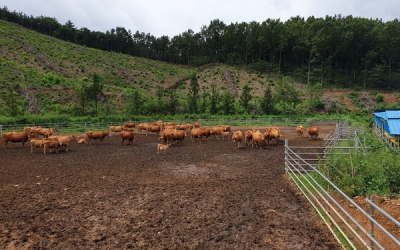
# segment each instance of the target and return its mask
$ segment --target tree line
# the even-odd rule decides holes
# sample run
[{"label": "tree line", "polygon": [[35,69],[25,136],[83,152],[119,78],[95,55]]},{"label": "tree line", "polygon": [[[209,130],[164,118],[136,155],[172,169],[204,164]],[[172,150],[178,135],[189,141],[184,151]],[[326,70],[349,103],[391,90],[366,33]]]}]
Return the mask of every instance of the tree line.
[{"label": "tree line", "polygon": [[179,115],[284,115],[291,114],[302,115],[324,109],[328,113],[343,113],[347,111],[339,106],[325,108],[323,102],[319,97],[322,89],[317,85],[309,86],[305,93],[301,94],[294,84],[284,77],[275,83],[274,89],[267,85],[262,96],[256,96],[252,94],[252,89],[248,84],[243,84],[241,94],[237,96],[227,89],[211,84],[209,88],[204,87],[200,88],[198,74],[193,72],[189,77],[189,82],[184,95],[177,88],[172,88],[166,91],[158,84],[155,95],[150,95],[142,90],[134,88],[128,89],[121,95],[123,102],[123,107],[117,110],[115,99],[105,94],[103,80],[99,74],[95,73],[90,77],[79,78],[79,84],[71,95],[71,102],[67,105],[44,102],[40,106],[35,97],[27,98],[25,93],[21,93],[21,89],[17,88],[0,92],[0,96],[4,102],[4,108],[0,110],[0,115],[15,117],[27,114],[50,114],[57,115],[64,114],[76,117],[85,116],[97,116],[102,115],[109,116],[118,115],[151,116],[168,115],[172,116]]},{"label": "tree line", "polygon": [[[325,108],[319,96],[321,90],[318,85],[311,86],[305,91],[306,95],[300,95],[294,84],[290,83],[287,78],[283,77],[276,84],[274,90],[268,85],[265,89],[263,96],[260,97],[252,95],[252,88],[246,84],[243,84],[241,93],[237,98],[229,90],[220,88],[213,83],[208,90],[206,87],[200,88],[197,73],[192,73],[189,78],[190,81],[187,88],[186,94],[182,95],[177,89],[170,89],[166,91],[160,86],[156,86],[156,92],[155,96],[151,96],[139,89],[128,89],[122,96],[125,105],[119,114],[128,114],[137,116],[170,115],[172,116],[189,114],[198,115],[234,115],[238,114],[249,115],[268,115],[295,114],[300,115],[319,110]],[[89,115],[98,115],[99,111],[102,115],[115,115],[117,111],[113,108],[113,104],[108,102],[108,98],[103,92],[103,86],[99,75],[93,74],[93,81],[86,77],[83,78],[80,85],[76,90],[76,95],[78,98],[78,103],[66,108],[65,112],[76,116]],[[325,111],[329,113],[340,113],[346,111],[336,106]]]},{"label": "tree line", "polygon": [[134,33],[130,30],[123,27],[117,27],[105,32],[92,31],[85,27],[77,29],[71,20],[62,25],[54,18],[42,16],[38,17],[29,16],[21,12],[11,11],[5,6],[0,11],[0,18],[20,25],[44,34],[85,46],[108,51],[112,51],[167,62],[192,66],[199,66],[210,63],[224,63],[230,65],[238,65],[264,72],[278,72],[284,75],[295,77],[300,80],[307,83],[319,84],[323,87],[330,86],[336,86],[352,88],[400,88],[400,24],[397,19],[387,22],[359,17],[335,15],[322,18],[295,16],[283,22],[279,19],[267,19],[260,23],[254,21],[249,23],[245,22],[226,24],[218,19],[212,20],[209,25],[203,25],[198,33],[190,29],[171,38],[167,36],[156,37],[151,34],[137,31]]}]

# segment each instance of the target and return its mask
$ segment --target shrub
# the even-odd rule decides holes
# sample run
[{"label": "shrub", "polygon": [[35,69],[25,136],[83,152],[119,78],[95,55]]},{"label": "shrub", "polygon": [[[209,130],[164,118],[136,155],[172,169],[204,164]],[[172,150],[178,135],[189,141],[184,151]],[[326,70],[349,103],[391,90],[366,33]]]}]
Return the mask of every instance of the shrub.
[{"label": "shrub", "polygon": [[384,96],[382,94],[378,93],[377,95],[376,93],[375,100],[377,103],[383,103],[384,101]]}]

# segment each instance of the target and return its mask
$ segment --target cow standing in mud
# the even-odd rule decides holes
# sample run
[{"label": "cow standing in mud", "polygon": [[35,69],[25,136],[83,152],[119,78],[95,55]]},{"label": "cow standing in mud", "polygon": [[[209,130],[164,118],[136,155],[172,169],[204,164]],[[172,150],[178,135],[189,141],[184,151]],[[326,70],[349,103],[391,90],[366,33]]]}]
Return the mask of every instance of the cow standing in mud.
[{"label": "cow standing in mud", "polygon": [[11,142],[16,143],[21,142],[23,147],[25,144],[25,142],[27,142],[29,138],[27,132],[16,132],[12,131],[14,132],[5,132],[3,135],[3,147],[6,148],[7,148],[8,144],[8,142]]}]

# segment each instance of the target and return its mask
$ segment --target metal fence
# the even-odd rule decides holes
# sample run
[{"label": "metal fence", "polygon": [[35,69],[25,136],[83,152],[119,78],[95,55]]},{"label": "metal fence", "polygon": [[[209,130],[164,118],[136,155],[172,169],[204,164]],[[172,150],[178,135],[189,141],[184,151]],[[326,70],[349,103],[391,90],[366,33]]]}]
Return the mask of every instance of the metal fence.
[{"label": "metal fence", "polygon": [[[369,212],[364,210],[333,183],[330,178],[319,171],[318,164],[324,164],[324,160],[330,155],[335,153],[344,154],[351,150],[369,150],[358,137],[356,132],[346,129],[347,125],[338,123],[336,129],[337,130],[327,135],[324,147],[289,147],[287,139],[285,142],[285,170],[328,227],[336,237],[340,236],[343,240],[350,248],[357,249],[361,246],[367,249],[384,249],[394,245],[396,249],[400,249],[400,241],[393,236],[385,227],[389,222],[400,227],[399,222],[388,214],[381,208],[373,202],[373,198],[369,198],[365,201],[371,207]],[[340,201],[358,211],[363,217],[362,221],[356,220]],[[354,146],[348,147],[342,147],[338,146],[341,140],[354,140]],[[378,212],[384,219],[385,223],[379,223],[376,219],[375,212]],[[376,239],[376,229],[380,230],[385,237]],[[369,231],[362,223],[369,220]]]},{"label": "metal fence", "polygon": [[[203,126],[226,125],[236,126],[240,127],[277,125],[286,126],[296,126],[301,125],[305,126],[323,124],[334,124],[341,121],[339,120],[321,120],[298,118],[288,118],[272,117],[248,119],[233,118],[212,119],[198,119],[194,120],[190,119],[181,119],[173,120],[176,124],[191,123],[198,122]],[[46,128],[53,128],[54,131],[60,131],[64,133],[78,133],[90,130],[108,130],[110,126],[120,125],[125,122],[113,122],[105,121],[103,122],[64,122],[48,123],[26,124],[0,125],[0,135],[5,132],[12,131],[23,131],[24,127],[29,126],[40,126]],[[147,122],[155,122],[148,120],[143,120],[139,121],[135,121],[137,124]]]}]

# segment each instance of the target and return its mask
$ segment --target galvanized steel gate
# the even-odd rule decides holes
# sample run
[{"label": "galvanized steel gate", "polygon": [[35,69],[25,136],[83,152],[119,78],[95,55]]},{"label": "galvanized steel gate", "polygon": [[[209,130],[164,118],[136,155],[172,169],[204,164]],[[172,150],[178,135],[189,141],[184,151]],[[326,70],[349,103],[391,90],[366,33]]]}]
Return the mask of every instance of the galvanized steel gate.
[{"label": "galvanized steel gate", "polygon": [[[285,140],[285,170],[302,193],[335,236],[340,243],[338,236],[339,233],[349,247],[356,249],[362,246],[368,249],[385,249],[383,242],[380,242],[374,237],[375,229],[379,229],[391,240],[400,248],[400,241],[396,238],[374,219],[374,214],[377,211],[393,223],[400,227],[400,223],[373,202],[373,197],[369,197],[366,201],[370,205],[370,210],[368,213],[360,207],[350,198],[330,181],[329,176],[324,176],[318,169],[319,164],[324,164],[324,160],[331,154],[346,154],[351,149],[366,150],[357,135],[356,131],[347,128],[347,122],[341,122],[337,124],[336,129],[325,138],[325,147],[291,147]],[[359,221],[356,221],[351,215],[338,201],[338,197],[343,200],[349,203],[363,215],[365,220],[370,221],[370,226],[368,230],[361,226]],[[354,147],[342,147],[338,146],[341,140],[354,140]],[[317,181],[315,176],[319,177]],[[335,193],[335,197],[331,194]]]}]

